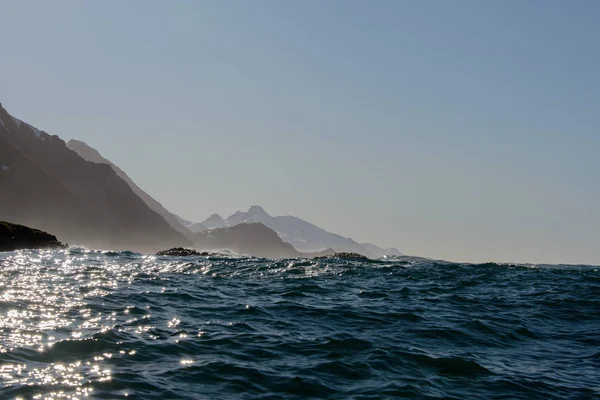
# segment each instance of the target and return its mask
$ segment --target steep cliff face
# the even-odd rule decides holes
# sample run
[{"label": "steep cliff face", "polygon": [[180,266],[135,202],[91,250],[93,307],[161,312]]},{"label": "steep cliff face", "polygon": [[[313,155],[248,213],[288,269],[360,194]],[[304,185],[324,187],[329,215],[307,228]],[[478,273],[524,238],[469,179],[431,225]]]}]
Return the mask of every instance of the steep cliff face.
[{"label": "steep cliff face", "polygon": [[170,246],[190,244],[184,236],[170,227],[162,217],[150,209],[114,171],[109,165],[86,161],[75,152],[70,150],[58,136],[50,135],[12,117],[4,108],[0,106],[0,193],[0,219],[23,224],[55,233],[63,241],[96,247],[145,251],[153,251]]}]

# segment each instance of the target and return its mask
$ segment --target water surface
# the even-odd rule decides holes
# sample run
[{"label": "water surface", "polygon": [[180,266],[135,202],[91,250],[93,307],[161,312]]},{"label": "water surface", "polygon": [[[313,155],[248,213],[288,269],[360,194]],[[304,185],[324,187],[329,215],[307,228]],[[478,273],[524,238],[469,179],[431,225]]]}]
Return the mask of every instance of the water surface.
[{"label": "water surface", "polygon": [[125,398],[156,399],[267,399],[320,398],[343,399],[415,398],[496,398],[583,399],[600,397],[600,268],[592,266],[472,265],[398,259],[369,262],[334,260],[279,260],[221,257],[157,257],[128,252],[115,253],[74,249],[55,251],[28,251],[0,253],[0,399]]}]

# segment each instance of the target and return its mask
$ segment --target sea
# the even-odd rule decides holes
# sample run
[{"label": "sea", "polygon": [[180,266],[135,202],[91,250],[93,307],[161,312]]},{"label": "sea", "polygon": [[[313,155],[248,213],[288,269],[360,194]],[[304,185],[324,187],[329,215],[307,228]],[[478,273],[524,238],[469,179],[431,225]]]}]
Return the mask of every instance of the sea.
[{"label": "sea", "polygon": [[401,398],[428,399],[600,399],[600,266],[464,264],[403,257],[368,261],[336,259],[269,259],[228,256],[160,257],[132,252],[93,251],[77,247],[59,250],[0,252],[0,399],[372,399]]}]

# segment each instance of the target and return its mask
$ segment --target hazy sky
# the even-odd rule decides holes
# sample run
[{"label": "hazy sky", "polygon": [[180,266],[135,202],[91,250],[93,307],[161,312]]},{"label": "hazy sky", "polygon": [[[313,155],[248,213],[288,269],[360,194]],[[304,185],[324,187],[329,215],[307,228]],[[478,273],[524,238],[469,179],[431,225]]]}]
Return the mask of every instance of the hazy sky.
[{"label": "hazy sky", "polygon": [[87,142],[125,170],[143,188],[172,211],[197,222],[215,211],[225,216],[258,203],[273,215],[292,214],[357,240],[397,247],[406,253],[454,260],[600,263],[600,1],[527,0],[465,1],[307,1],[183,1],[50,1],[0,0],[0,100],[11,113],[50,133]]}]

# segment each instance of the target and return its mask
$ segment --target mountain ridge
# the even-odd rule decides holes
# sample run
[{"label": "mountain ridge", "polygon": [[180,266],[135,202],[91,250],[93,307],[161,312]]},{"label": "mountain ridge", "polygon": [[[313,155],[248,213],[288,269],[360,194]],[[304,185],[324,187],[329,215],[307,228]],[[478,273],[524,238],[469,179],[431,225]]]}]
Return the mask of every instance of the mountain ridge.
[{"label": "mountain ridge", "polygon": [[246,254],[254,256],[270,258],[312,258],[318,256],[332,255],[336,252],[332,249],[328,249],[318,252],[300,252],[291,244],[283,241],[275,231],[261,223],[241,223],[230,227],[226,227],[209,229],[196,233],[193,237],[195,247],[201,250],[216,250],[227,249],[239,254]]},{"label": "mountain ridge", "polygon": [[[200,224],[185,220],[170,212],[141,188],[120,168],[83,141],[73,139],[66,143],[56,135],[51,135],[9,114],[0,103],[0,183],[10,189],[5,192],[10,193],[0,200],[0,216],[12,221],[54,232],[66,241],[75,243],[80,239],[90,243],[112,246],[127,245],[133,248],[151,248],[187,244],[186,236],[212,229],[228,228],[243,224],[259,223],[274,231],[283,242],[287,243],[300,253],[314,253],[331,250],[363,254],[370,258],[378,258],[385,255],[403,255],[397,248],[384,249],[371,243],[359,243],[352,239],[328,231],[298,217],[290,215],[272,217],[260,205],[252,205],[246,212],[238,211],[225,218],[215,212]],[[30,181],[36,184],[22,184]]]},{"label": "mountain ridge", "polygon": [[68,148],[76,152],[79,156],[88,161],[101,164],[106,164],[110,165],[117,175],[127,183],[130,187],[144,202],[148,207],[165,219],[172,228],[187,236],[191,233],[180,221],[159,202],[138,186],[122,169],[112,162],[101,155],[99,151],[80,140],[71,139],[66,144]]},{"label": "mountain ridge", "polygon": [[398,249],[394,248],[385,249],[369,243],[362,244],[338,234],[330,232],[298,217],[289,215],[272,217],[261,206],[252,205],[247,212],[237,211],[224,220],[219,214],[214,214],[202,222],[193,224],[188,228],[196,233],[209,229],[231,227],[243,223],[261,223],[273,230],[280,236],[283,241],[292,244],[297,251],[304,252],[316,252],[331,249],[341,252],[352,252],[362,254],[370,258],[377,258],[387,255],[403,255]]},{"label": "mountain ridge", "polygon": [[172,229],[163,218],[148,207],[115,172],[109,165],[86,161],[75,152],[69,149],[61,138],[38,129],[12,116],[0,103],[0,187],[2,191],[0,198],[0,219],[54,233],[61,241],[95,247],[151,251],[169,246],[189,243],[184,235]]}]

